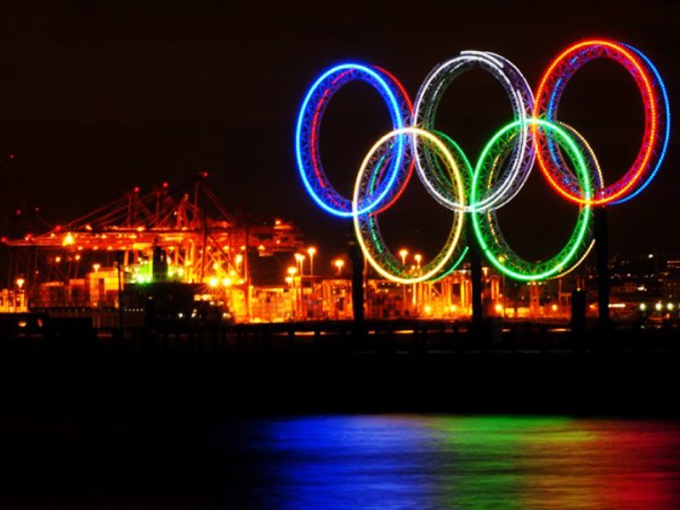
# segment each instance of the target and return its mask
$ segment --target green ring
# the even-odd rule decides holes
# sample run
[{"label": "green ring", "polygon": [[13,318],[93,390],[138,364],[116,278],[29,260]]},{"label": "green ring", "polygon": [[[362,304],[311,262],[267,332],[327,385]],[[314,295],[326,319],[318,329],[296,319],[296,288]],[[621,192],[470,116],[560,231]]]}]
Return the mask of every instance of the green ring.
[{"label": "green ring", "polygon": [[[591,232],[592,210],[591,205],[581,205],[577,223],[565,247],[556,255],[545,261],[529,263],[517,255],[502,237],[494,211],[470,213],[474,230],[482,251],[493,266],[502,273],[513,279],[521,281],[533,281],[553,278],[569,271],[573,267],[569,264],[573,261],[578,263],[579,259],[577,255],[587,247],[586,239]],[[498,163],[509,148],[513,133],[525,124],[537,124],[551,131],[556,135],[555,140],[566,153],[571,162],[575,163],[577,177],[584,192],[585,200],[591,199],[593,192],[592,177],[582,151],[572,137],[562,128],[554,123],[539,119],[528,119],[513,122],[500,129],[484,148],[476,166],[472,180],[470,204],[475,204],[481,193],[479,189],[482,182],[491,183]]]}]

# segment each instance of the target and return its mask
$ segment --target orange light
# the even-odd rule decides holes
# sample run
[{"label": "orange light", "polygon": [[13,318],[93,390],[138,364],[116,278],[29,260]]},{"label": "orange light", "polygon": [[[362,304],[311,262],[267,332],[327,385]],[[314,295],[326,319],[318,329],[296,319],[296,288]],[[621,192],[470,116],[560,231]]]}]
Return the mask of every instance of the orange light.
[{"label": "orange light", "polygon": [[344,266],[345,262],[343,259],[336,259],[333,264],[334,264],[338,271],[338,275],[340,275]]}]

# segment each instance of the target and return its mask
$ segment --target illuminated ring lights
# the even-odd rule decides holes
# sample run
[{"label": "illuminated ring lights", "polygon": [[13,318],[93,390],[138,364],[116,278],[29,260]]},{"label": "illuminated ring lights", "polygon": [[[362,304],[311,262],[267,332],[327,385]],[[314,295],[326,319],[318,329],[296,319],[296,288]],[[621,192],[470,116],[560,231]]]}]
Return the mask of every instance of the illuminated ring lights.
[{"label": "illuminated ring lights", "polygon": [[[474,170],[467,156],[462,149],[453,139],[443,132],[437,131],[432,131],[447,148],[455,162],[464,186],[466,196],[469,196]],[[429,182],[433,184],[444,192],[449,193],[454,191],[451,172],[447,165],[442,165],[440,162],[441,158],[437,157],[433,158],[430,157],[428,172],[430,178]],[[426,146],[422,148],[417,138],[411,141],[423,149],[423,152],[431,153]],[[448,209],[453,209],[445,205]]]},{"label": "illuminated ring lights", "polygon": [[[370,85],[378,91],[388,109],[393,131],[406,127],[409,122],[412,107],[409,99],[403,88],[392,75],[377,67],[349,63],[333,67],[320,76],[309,90],[303,102],[297,121],[295,137],[295,148],[298,169],[307,191],[318,205],[331,214],[342,217],[352,217],[352,205],[350,200],[342,196],[333,188],[324,171],[319,151],[319,136],[323,114],[331,98],[342,86],[351,81],[360,80]],[[393,149],[396,155],[391,161],[390,167],[384,170],[385,177],[371,195],[364,198],[359,208],[360,215],[379,206],[384,207],[394,200],[407,181],[411,172],[402,165],[404,150],[408,142],[403,135],[394,140]]]},{"label": "illuminated ring lights", "polygon": [[[640,193],[656,175],[665,156],[670,136],[670,107],[664,84],[657,70],[645,55],[629,45],[602,40],[591,40],[575,44],[560,54],[551,64],[541,80],[535,97],[519,70],[506,59],[493,53],[468,51],[434,68],[420,89],[413,109],[404,89],[395,78],[380,68],[355,64],[343,64],[328,70],[315,81],[305,97],[297,121],[295,139],[297,165],[305,187],[316,203],[329,213],[343,217],[352,217],[358,241],[371,266],[381,275],[391,280],[405,284],[440,278],[457,265],[467,248],[458,247],[465,213],[469,214],[475,233],[485,255],[497,270],[516,280],[533,281],[565,275],[580,263],[592,247],[592,207],[624,202]],[[556,121],[559,103],[568,82],[575,72],[591,60],[602,57],[614,60],[631,74],[641,94],[645,116],[644,137],[632,167],[615,183],[605,187],[596,157],[588,144],[574,128]],[[392,130],[375,144],[364,159],[355,183],[352,200],[342,197],[331,185],[322,167],[318,148],[321,119],[330,99],[345,84],[354,80],[365,81],[380,94],[390,114]],[[548,261],[528,262],[515,254],[503,237],[494,211],[514,198],[526,182],[535,159],[552,187],[562,196],[579,205],[578,219],[567,244]],[[499,130],[487,144],[473,171],[466,155],[451,138],[435,130],[437,111],[444,93],[457,77],[474,67],[489,72],[502,85],[511,103],[514,121]],[[424,186],[437,202],[452,211],[454,219],[446,244],[437,256],[415,274],[390,252],[380,233],[377,216],[398,199],[408,183],[414,164]]]},{"label": "illuminated ring lights", "polygon": [[553,61],[543,76],[536,94],[534,117],[554,121],[556,117],[560,99],[569,80],[577,70],[590,61],[597,58],[609,58],[622,65],[631,74],[641,94],[645,117],[644,134],[638,154],[632,166],[617,182],[605,187],[599,187],[592,198],[588,199],[581,192],[566,184],[563,178],[564,166],[549,137],[534,124],[533,130],[536,140],[537,158],[542,172],[557,192],[571,201],[599,205],[624,202],[636,195],[647,186],[658,170],[666,152],[670,134],[670,109],[665,87],[657,70],[640,51],[628,45],[604,40],[593,40],[578,43],[568,48]]},{"label": "illuminated ring lights", "polygon": [[534,101],[531,89],[521,72],[509,61],[503,57],[489,52],[465,51],[458,56],[435,67],[430,73],[419,90],[414,107],[414,125],[429,131],[434,131],[437,110],[443,96],[450,85],[456,78],[470,69],[477,68],[487,71],[499,81],[508,96],[512,107],[513,119],[520,122],[520,136],[516,139],[504,179],[497,179],[495,187],[486,190],[486,194],[475,202],[470,202],[464,205],[456,201],[449,193],[450,189],[441,186],[440,180],[432,173],[438,167],[428,151],[415,142],[416,168],[428,192],[440,203],[446,207],[455,211],[466,212],[478,211],[500,207],[510,201],[519,191],[527,179],[534,161],[533,144],[531,138],[531,131],[525,122],[532,117]]},{"label": "illuminated ring lights", "polygon": [[663,141],[655,158],[656,162],[654,169],[650,172],[646,172],[647,177],[641,185],[637,186],[635,190],[631,191],[624,197],[617,200],[615,204],[624,202],[634,197],[647,187],[647,186],[656,175],[665,157],[670,138],[670,126],[671,122],[670,107],[668,96],[665,85],[658,71],[651,61],[641,52],[637,49],[629,45],[623,44],[629,49],[635,52],[652,72],[654,78],[652,82],[655,86],[655,90],[659,91],[660,95],[655,96],[658,100],[659,96],[664,103],[659,105],[659,110],[663,115],[659,117],[658,128],[662,134]]},{"label": "illuminated ring lights", "polygon": [[[474,230],[483,252],[496,269],[515,280],[526,281],[534,281],[561,276],[575,267],[592,246],[590,242],[592,213],[590,204],[586,201],[580,205],[577,223],[568,242],[558,254],[547,260],[534,263],[524,260],[513,251],[503,237],[494,212],[490,210],[471,214]],[[592,152],[585,157],[582,149],[589,150],[587,146],[581,146],[570,134],[568,129],[553,123],[537,119],[529,119],[528,124],[540,126],[542,130],[550,131],[553,139],[565,152],[568,158],[575,164],[579,187],[585,199],[591,200],[598,170],[588,167],[597,162]],[[483,193],[483,187],[493,181],[497,161],[502,161],[504,153],[510,150],[514,131],[521,131],[521,121],[516,121],[498,131],[484,149],[477,164],[473,178],[471,198],[473,202]]]},{"label": "illuminated ring lights", "polygon": [[[460,172],[453,156],[446,145],[435,135],[427,131],[414,127],[409,127],[393,131],[382,137],[369,151],[363,161],[356,181],[353,198],[353,217],[356,236],[366,259],[379,274],[392,281],[404,284],[417,283],[436,278],[444,273],[451,271],[451,262],[457,249],[463,225],[464,215],[454,213],[453,223],[445,245],[436,257],[420,269],[418,275],[408,276],[410,268],[402,263],[387,247],[380,232],[377,221],[378,211],[360,213],[357,205],[364,200],[363,195],[373,195],[373,186],[377,186],[375,175],[380,173],[380,166],[390,165],[389,156],[394,157],[392,150],[394,139],[399,139],[407,135],[424,139],[442,160],[450,173],[450,180],[457,202],[464,204],[465,192]],[[412,157],[412,150],[407,150],[406,157]],[[458,256],[455,264],[459,263],[462,257]]]}]

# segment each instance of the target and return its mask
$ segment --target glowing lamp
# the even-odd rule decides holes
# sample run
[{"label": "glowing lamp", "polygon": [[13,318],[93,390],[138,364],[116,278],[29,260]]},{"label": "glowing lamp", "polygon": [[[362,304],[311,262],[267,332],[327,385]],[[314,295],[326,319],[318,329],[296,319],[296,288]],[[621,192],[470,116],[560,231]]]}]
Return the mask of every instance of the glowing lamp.
[{"label": "glowing lamp", "polygon": [[334,262],[334,264],[338,271],[338,275],[340,275],[344,266],[344,262],[345,263],[343,259],[336,259]]}]

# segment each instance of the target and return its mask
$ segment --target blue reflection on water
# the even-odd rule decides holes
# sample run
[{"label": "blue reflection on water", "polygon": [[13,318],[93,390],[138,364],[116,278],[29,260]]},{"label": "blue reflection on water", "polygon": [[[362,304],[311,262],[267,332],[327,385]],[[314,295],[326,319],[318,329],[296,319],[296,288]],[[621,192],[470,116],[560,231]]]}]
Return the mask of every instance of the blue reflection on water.
[{"label": "blue reflection on water", "polygon": [[436,491],[435,483],[423,467],[437,463],[437,442],[430,429],[419,425],[418,420],[383,417],[324,417],[283,421],[271,426],[268,446],[277,456],[268,471],[275,484],[269,488],[273,490],[280,509],[302,509],[323,508],[332,509],[389,507],[394,508],[414,508],[415,503],[421,508],[428,508]]}]

